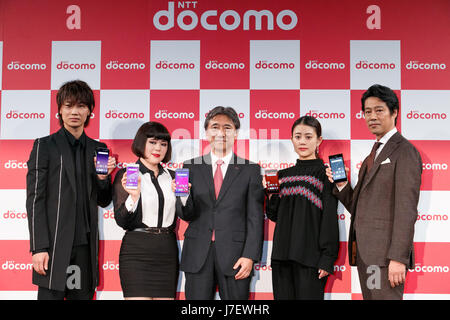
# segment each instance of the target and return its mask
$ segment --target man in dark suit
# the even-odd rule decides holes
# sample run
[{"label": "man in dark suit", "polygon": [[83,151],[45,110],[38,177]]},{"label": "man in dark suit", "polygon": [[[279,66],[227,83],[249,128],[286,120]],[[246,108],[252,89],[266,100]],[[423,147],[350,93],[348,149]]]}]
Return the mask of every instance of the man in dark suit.
[{"label": "man in dark suit", "polygon": [[[417,218],[417,208],[420,191],[422,167],[422,161],[419,153],[414,146],[399,133],[395,127],[399,111],[398,96],[390,89],[380,85],[373,85],[362,95],[362,107],[369,130],[377,139],[370,154],[363,162],[358,176],[358,181],[354,189],[346,182],[337,183],[333,192],[351,214],[351,222],[349,236],[349,255],[350,265],[357,267],[364,299],[402,299],[407,269],[414,269],[414,225]],[[330,169],[328,167],[327,174],[331,182],[333,181]]]},{"label": "man in dark suit", "polygon": [[27,208],[33,267],[33,283],[38,286],[38,300],[85,299],[92,299],[98,280],[98,205],[105,207],[111,202],[112,196],[111,180],[109,175],[115,167],[115,159],[110,157],[108,163],[108,175],[97,175],[95,167],[95,152],[97,147],[106,148],[106,145],[89,138],[84,132],[84,128],[88,123],[95,104],[93,92],[85,82],[77,80],[65,83],[59,90],[56,96],[61,129],[52,135],[36,139],[28,161],[26,209]]},{"label": "man in dark suit", "polygon": [[232,150],[237,137],[240,124],[238,115],[233,108],[216,107],[209,112],[204,124],[206,135],[211,147],[211,153],[185,162],[183,167],[189,169],[191,187],[190,194],[183,207],[181,218],[190,222],[185,234],[180,267],[186,276],[185,291],[186,299],[213,299],[218,285],[221,299],[248,299],[253,263],[260,260],[262,251],[263,237],[263,211],[264,193],[259,165],[237,156]]}]

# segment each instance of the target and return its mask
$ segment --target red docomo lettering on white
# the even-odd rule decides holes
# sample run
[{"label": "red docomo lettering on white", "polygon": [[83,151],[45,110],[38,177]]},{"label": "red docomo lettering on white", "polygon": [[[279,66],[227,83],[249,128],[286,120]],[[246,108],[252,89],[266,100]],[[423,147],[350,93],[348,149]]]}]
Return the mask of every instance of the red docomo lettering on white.
[{"label": "red docomo lettering on white", "polygon": [[319,112],[315,110],[312,110],[307,113],[304,115],[313,117],[317,119],[345,119],[345,113],[335,113]]},{"label": "red docomo lettering on white", "polygon": [[417,217],[417,221],[448,221],[448,215],[444,214],[423,214],[419,213]]},{"label": "red docomo lettering on white", "polygon": [[267,112],[267,110],[260,110],[256,113],[255,114],[255,118],[258,119],[294,119],[295,117],[295,113],[291,112],[290,113],[286,112]]},{"label": "red docomo lettering on white", "polygon": [[27,163],[25,162],[21,162],[17,160],[9,160],[4,164],[4,168],[7,169],[27,169]]},{"label": "red docomo lettering on white", "polygon": [[[218,10],[207,10],[200,14],[200,26],[206,30],[218,30],[217,19],[219,15],[219,24],[224,30],[231,31],[237,29],[241,23],[241,16],[236,10],[227,10],[218,15]],[[269,9],[259,11],[253,10],[248,10],[244,13],[242,26],[244,30],[250,30],[250,21],[255,21],[254,26],[255,30],[261,30],[262,26],[263,16],[266,22],[267,30],[274,30],[274,14]],[[153,17],[153,24],[158,30],[165,31],[172,29],[175,25],[175,8],[174,1],[168,1],[168,10],[159,10]],[[198,14],[191,10],[181,10],[176,18],[177,26],[183,30],[188,31],[195,29],[197,27],[199,20]],[[279,12],[276,17],[276,25],[282,30],[291,30],[296,27],[298,20],[296,13],[291,10],[286,9]],[[196,1],[178,1],[178,9],[183,8],[185,3],[193,4],[194,9],[197,3]],[[164,16],[168,22],[161,23],[160,19]],[[185,17],[189,17],[189,23],[185,23]],[[227,21],[228,16],[232,18],[233,22]],[[290,18],[287,24],[285,17]]]},{"label": "red docomo lettering on white", "polygon": [[167,112],[167,110],[159,110],[159,111],[155,113],[155,118],[160,119],[194,119],[195,115],[195,113],[191,112],[190,113],[186,112]]},{"label": "red docomo lettering on white", "polygon": [[254,270],[259,271],[259,270],[266,271],[271,271],[272,269],[270,265],[267,265],[263,263],[259,263],[254,265]]},{"label": "red docomo lettering on white", "polygon": [[6,270],[4,271],[11,270],[20,270],[18,271],[25,270],[32,270],[33,266],[33,264],[31,263],[15,263],[15,261],[6,261],[6,262],[2,264],[2,270]]},{"label": "red docomo lettering on white", "polygon": [[66,61],[62,61],[55,67],[59,70],[94,70],[96,67],[97,66],[93,63],[70,63]]},{"label": "red docomo lettering on white", "polygon": [[240,70],[245,69],[245,64],[243,63],[233,63],[213,61],[209,60],[205,65],[205,68],[209,70],[210,69],[217,70],[215,69],[224,70]]},{"label": "red docomo lettering on white", "polygon": [[3,218],[6,219],[27,219],[27,213],[25,212],[16,212],[13,210],[8,210],[7,212],[3,213]]},{"label": "red docomo lettering on white", "polygon": [[105,118],[108,119],[141,119],[145,117],[145,114],[143,113],[134,113],[118,112],[115,110],[110,110],[105,114]]},{"label": "red docomo lettering on white", "polygon": [[295,163],[284,162],[278,163],[274,163],[270,162],[268,163],[259,161],[258,163],[262,169],[283,169],[291,167],[295,165]]},{"label": "red docomo lettering on white", "polygon": [[360,69],[367,70],[365,69],[374,70],[391,70],[396,68],[396,67],[395,63],[378,63],[376,62],[374,63],[366,61],[360,61],[355,65],[356,69]]},{"label": "red docomo lettering on white", "polygon": [[305,64],[305,68],[307,69],[311,69],[330,70],[340,70],[345,69],[345,64],[343,63],[333,63],[323,62],[319,62],[316,60],[311,60]]},{"label": "red docomo lettering on white", "polygon": [[433,273],[448,273],[450,270],[449,266],[430,266],[422,265],[418,263],[416,263],[416,265],[414,269],[409,270],[410,272],[414,272]]},{"label": "red docomo lettering on white", "polygon": [[410,61],[410,62],[405,65],[407,66],[405,66],[407,70],[445,70],[447,66],[446,65],[445,63],[425,63],[417,61]]},{"label": "red docomo lettering on white", "polygon": [[105,65],[107,66],[105,66],[107,70],[141,70],[145,69],[146,65],[143,63],[125,63],[117,61],[110,61],[110,62]]},{"label": "red docomo lettering on white", "polygon": [[444,120],[447,118],[447,114],[445,113],[422,113],[418,111],[411,111],[406,115],[407,119],[411,119],[415,120],[419,119],[432,120]]},{"label": "red docomo lettering on white", "polygon": [[169,162],[167,163],[161,163],[162,167],[164,168],[175,169],[179,168],[183,168],[183,163]]},{"label": "red docomo lettering on white", "polygon": [[106,210],[103,214],[103,218],[106,219],[114,219],[114,211],[112,210]]},{"label": "red docomo lettering on white", "polygon": [[119,270],[119,264],[115,264],[115,261],[108,261],[102,266],[103,268],[103,270],[112,270],[110,271],[115,270]]},{"label": "red docomo lettering on white", "polygon": [[20,119],[43,119],[45,118],[45,114],[43,113],[25,113],[19,112],[15,110],[12,110],[6,114],[6,119],[11,119],[15,120]]},{"label": "red docomo lettering on white", "polygon": [[7,65],[7,69],[10,70],[44,70],[48,67],[47,66],[46,64],[37,64],[39,63],[30,64],[20,63],[20,61],[13,61]]},{"label": "red docomo lettering on white", "polygon": [[281,62],[271,62],[263,61],[259,60],[255,65],[255,68],[258,69],[266,69],[279,70],[283,70],[294,69],[295,67],[295,63]]},{"label": "red docomo lettering on white", "polygon": [[164,61],[160,61],[155,65],[156,69],[160,69],[179,70],[184,70],[195,69],[195,63],[177,62],[170,62]]}]

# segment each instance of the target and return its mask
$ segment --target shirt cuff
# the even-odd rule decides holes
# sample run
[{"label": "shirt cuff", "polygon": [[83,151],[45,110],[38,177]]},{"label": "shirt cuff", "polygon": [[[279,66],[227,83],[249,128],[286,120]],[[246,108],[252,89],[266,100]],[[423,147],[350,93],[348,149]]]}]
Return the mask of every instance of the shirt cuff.
[{"label": "shirt cuff", "polygon": [[125,206],[129,213],[132,213],[136,211],[138,204],[139,200],[135,202],[133,200],[131,196],[132,195],[129,195],[125,203]]},{"label": "shirt cuff", "polygon": [[185,195],[187,196],[179,196],[182,203],[183,207],[186,206],[186,205],[189,195]]}]

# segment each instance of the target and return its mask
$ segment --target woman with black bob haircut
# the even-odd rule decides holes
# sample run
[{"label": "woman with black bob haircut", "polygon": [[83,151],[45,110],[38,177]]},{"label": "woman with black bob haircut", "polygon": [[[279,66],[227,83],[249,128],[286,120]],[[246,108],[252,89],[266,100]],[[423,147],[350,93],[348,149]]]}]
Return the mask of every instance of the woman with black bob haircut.
[{"label": "woman with black bob haircut", "polygon": [[174,299],[176,294],[179,268],[178,263],[178,249],[175,232],[176,220],[176,198],[171,186],[174,176],[174,172],[163,168],[161,163],[167,163],[171,158],[171,139],[170,134],[164,126],[157,122],[147,122],[141,126],[137,132],[132,145],[132,151],[139,158],[136,162],[139,166],[138,189],[130,189],[126,187],[126,169],[119,170],[115,178],[113,199],[115,218],[118,225],[126,230],[121,246],[119,258],[119,273],[124,296],[125,299],[141,300]]}]

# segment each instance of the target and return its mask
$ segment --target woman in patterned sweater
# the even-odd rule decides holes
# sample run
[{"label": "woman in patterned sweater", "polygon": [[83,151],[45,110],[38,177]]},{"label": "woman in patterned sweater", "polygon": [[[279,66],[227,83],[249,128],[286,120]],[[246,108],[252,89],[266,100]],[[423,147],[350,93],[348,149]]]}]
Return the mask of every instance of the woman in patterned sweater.
[{"label": "woman in patterned sweater", "polygon": [[323,299],[327,276],[333,273],[335,260],[337,259],[339,247],[339,235],[337,213],[337,199],[331,194],[332,186],[326,177],[324,163],[318,156],[317,150],[322,140],[320,123],[314,117],[304,116],[294,122],[292,129],[292,141],[295,151],[299,156],[295,166],[279,171],[280,194],[269,195],[266,210],[267,217],[276,223],[274,234],[273,245],[271,260],[273,290],[275,299]]}]

